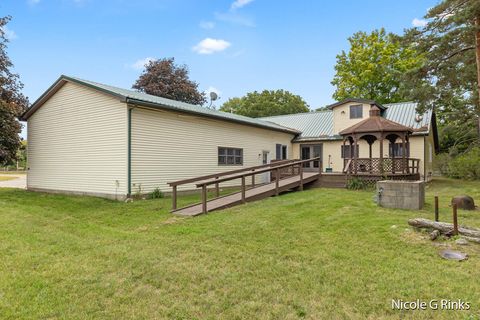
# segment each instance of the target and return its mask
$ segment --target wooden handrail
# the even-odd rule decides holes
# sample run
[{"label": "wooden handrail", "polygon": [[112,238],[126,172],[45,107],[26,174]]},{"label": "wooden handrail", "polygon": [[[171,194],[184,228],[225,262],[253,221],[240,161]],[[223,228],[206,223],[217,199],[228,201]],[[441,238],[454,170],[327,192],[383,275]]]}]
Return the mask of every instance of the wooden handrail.
[{"label": "wooden handrail", "polygon": [[312,159],[293,161],[295,162],[275,166],[272,168],[266,168],[261,170],[234,175],[225,177],[225,178],[218,179],[206,181],[196,184],[196,187],[200,187],[204,185],[208,186],[212,184],[224,182],[241,178],[268,172],[272,171],[305,163],[320,160],[320,156],[315,158],[310,158]]},{"label": "wooden handrail", "polygon": [[[322,173],[321,157],[318,157],[305,160],[290,160],[280,161],[266,165],[252,167],[231,171],[227,174],[223,173],[223,175],[219,174],[210,175],[169,183],[173,187],[172,206],[172,210],[177,210],[177,186],[181,184],[192,183],[190,182],[205,180],[205,177],[214,178],[214,179],[196,184],[196,187],[201,187],[202,191],[202,202],[201,200],[203,214],[208,212],[207,203],[207,186],[214,184],[216,185],[216,197],[219,197],[218,185],[222,182],[229,181],[237,179],[241,179],[241,196],[242,202],[246,202],[246,177],[252,176],[252,180],[255,175],[273,171],[275,169],[276,185],[276,195],[279,194],[280,169],[291,167],[299,166],[299,173],[301,181],[300,189],[303,190],[303,164],[308,162],[319,161],[319,173]],[[233,171],[239,174],[232,175]],[[219,178],[220,175],[225,177],[223,178]],[[245,172],[240,174],[240,172]]]},{"label": "wooden handrail", "polygon": [[176,186],[204,180],[214,178],[230,175],[238,173],[245,171],[249,171],[278,165],[281,164],[296,161],[294,160],[282,160],[278,161],[267,164],[244,168],[232,170],[214,174],[206,175],[198,177],[181,180],[176,181],[172,182],[168,182],[166,183],[172,187]]}]

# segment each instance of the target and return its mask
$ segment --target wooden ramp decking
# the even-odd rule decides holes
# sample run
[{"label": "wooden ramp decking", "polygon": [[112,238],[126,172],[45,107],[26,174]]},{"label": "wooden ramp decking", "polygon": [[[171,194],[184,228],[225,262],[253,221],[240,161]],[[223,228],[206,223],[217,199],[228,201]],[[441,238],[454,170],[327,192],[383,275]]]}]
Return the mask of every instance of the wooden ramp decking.
[{"label": "wooden ramp decking", "polygon": [[[208,212],[238,205],[243,203],[241,192],[237,192],[232,194],[207,201],[207,210]],[[245,202],[250,202],[266,198],[277,194],[275,181],[268,184],[261,185],[254,188],[248,189],[245,192]],[[284,191],[295,189],[300,187],[300,176],[296,175],[279,180],[279,192],[286,192]],[[172,211],[173,214],[184,216],[196,216],[203,213],[202,203]],[[303,185],[307,184],[317,180],[320,176],[320,173],[316,172],[303,172]]]}]

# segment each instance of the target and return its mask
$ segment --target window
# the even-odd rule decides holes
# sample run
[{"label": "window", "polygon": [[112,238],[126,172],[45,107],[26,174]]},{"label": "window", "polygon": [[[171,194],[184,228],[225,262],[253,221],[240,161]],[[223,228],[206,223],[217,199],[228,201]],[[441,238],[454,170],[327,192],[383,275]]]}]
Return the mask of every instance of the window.
[{"label": "window", "polygon": [[285,160],[288,158],[287,153],[287,146],[285,145],[280,144],[276,144],[276,160]]},{"label": "window", "polygon": [[[353,155],[354,145],[342,145],[341,148],[341,157],[344,158],[354,158],[350,155]],[[357,159],[359,156],[359,146],[357,146],[356,153]]]},{"label": "window", "polygon": [[218,165],[243,165],[243,149],[237,148],[218,147]]},{"label": "window", "polygon": [[[393,146],[390,142],[389,147],[389,157],[392,157],[392,153],[394,158],[399,158],[403,157],[403,147],[402,143],[394,143]],[[409,157],[409,144],[407,141],[406,146],[406,150],[405,157]]]},{"label": "window", "polygon": [[363,109],[363,105],[351,105],[350,108],[350,119],[353,119],[362,118],[363,114],[362,116]]}]

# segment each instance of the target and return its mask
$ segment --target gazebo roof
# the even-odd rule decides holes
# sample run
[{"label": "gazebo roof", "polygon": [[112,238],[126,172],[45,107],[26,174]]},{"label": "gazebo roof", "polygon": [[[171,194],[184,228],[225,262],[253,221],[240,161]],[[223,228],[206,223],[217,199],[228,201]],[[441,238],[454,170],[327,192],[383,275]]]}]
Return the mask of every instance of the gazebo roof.
[{"label": "gazebo roof", "polygon": [[376,106],[372,106],[370,113],[370,117],[358,123],[339,132],[340,135],[346,135],[362,133],[387,132],[406,132],[411,133],[413,132],[412,128],[407,127],[403,125],[384,118],[380,116],[380,109]]}]

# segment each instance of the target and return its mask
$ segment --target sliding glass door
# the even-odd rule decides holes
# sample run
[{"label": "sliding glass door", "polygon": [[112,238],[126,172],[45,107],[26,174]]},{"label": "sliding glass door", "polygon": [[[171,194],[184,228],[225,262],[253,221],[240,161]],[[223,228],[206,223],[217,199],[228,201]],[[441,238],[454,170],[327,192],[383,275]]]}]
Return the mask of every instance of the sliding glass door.
[{"label": "sliding glass door", "polygon": [[[322,154],[323,148],[322,149],[322,144],[313,144],[309,145],[302,145],[300,146],[301,150],[301,159],[304,160],[319,157],[323,158]],[[318,170],[319,166],[320,166],[320,162],[318,160],[313,162],[304,163],[303,166],[307,172],[308,171],[311,170],[311,171]]]}]

